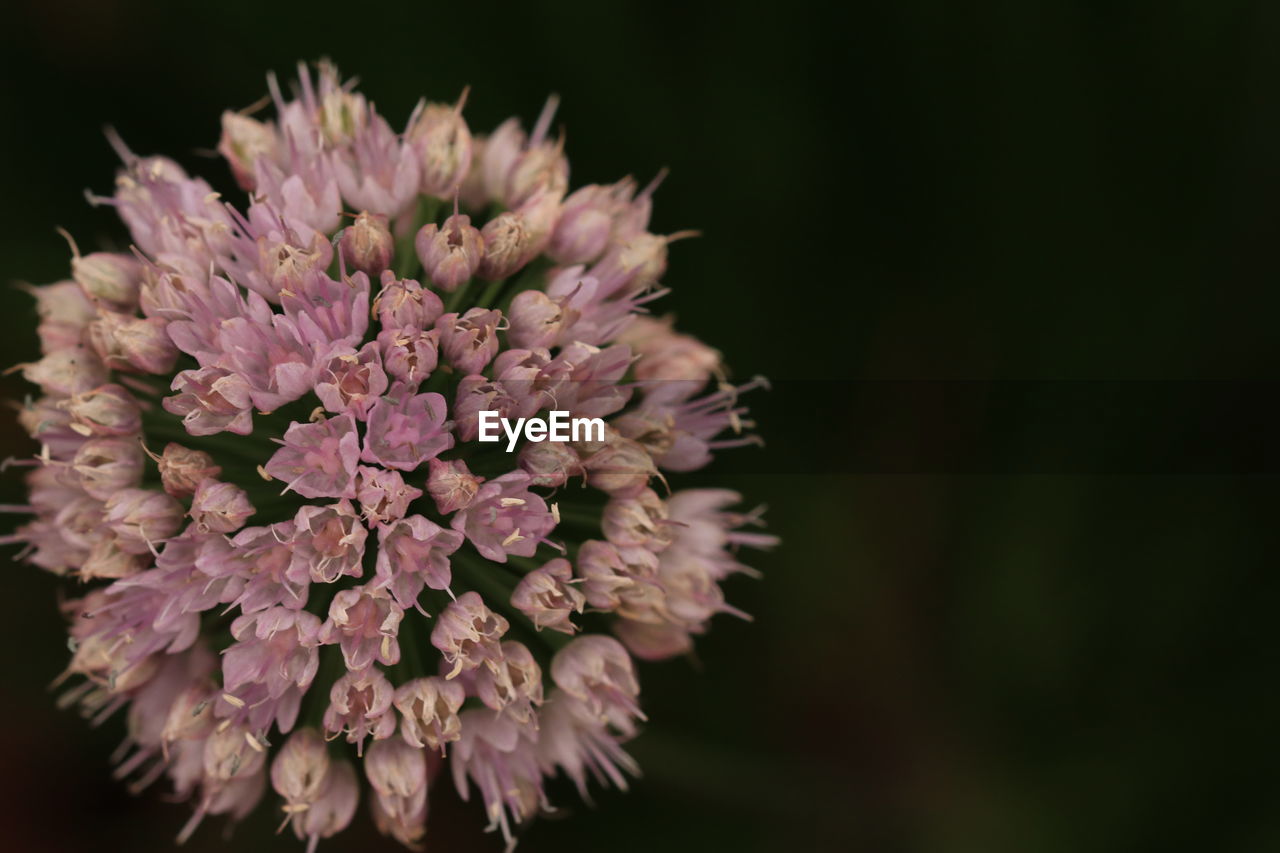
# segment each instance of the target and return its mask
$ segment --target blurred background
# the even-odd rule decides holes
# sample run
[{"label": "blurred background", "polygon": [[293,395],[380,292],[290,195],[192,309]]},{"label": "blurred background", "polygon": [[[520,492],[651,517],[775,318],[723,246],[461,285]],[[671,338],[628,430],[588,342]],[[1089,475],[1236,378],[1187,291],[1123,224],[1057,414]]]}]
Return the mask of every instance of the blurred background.
[{"label": "blurred background", "polygon": [[[720,617],[691,660],[641,668],[650,727],[632,746],[646,773],[629,794],[602,793],[593,809],[557,790],[571,820],[542,820],[521,841],[521,850],[986,851],[1280,850],[1276,425],[1277,214],[1280,178],[1280,6],[1261,2],[899,2],[832,13],[799,2],[757,10],[669,2],[474,4],[31,2],[9,3],[0,40],[0,277],[42,283],[67,276],[63,225],[85,246],[122,245],[123,229],[82,194],[109,191],[116,162],[100,131],[109,122],[139,154],[166,152],[233,193],[224,164],[209,158],[222,108],[244,108],[264,94],[268,69],[288,77],[296,60],[331,56],[397,125],[421,95],[448,101],[470,83],[469,124],[485,131],[513,113],[531,122],[549,91],[560,92],[574,185],[672,169],[657,197],[654,230],[701,229],[705,237],[673,245],[665,310],[722,350],[738,377],[767,374],[776,388],[750,400],[769,446],[731,452],[685,484],[730,485],[761,504],[785,546],[754,559],[765,579],[731,581],[728,597],[756,622]],[[118,719],[93,732],[44,690],[68,659],[51,576],[17,563],[5,569],[0,696],[0,832],[7,850],[167,850],[188,813],[155,790],[134,798],[109,779],[108,756],[123,733]],[[484,816],[441,784],[433,797],[428,849],[497,851],[499,839],[477,834]],[[36,351],[34,311],[22,292],[0,294],[0,364],[16,364]],[[263,808],[232,840],[238,850],[302,849]],[[362,810],[354,827],[321,850],[391,850]],[[23,433],[1,419],[2,455],[31,452]],[[187,849],[228,850],[211,819]],[[0,478],[0,501],[20,498],[13,472]],[[9,375],[0,394],[20,400],[26,386]]]}]

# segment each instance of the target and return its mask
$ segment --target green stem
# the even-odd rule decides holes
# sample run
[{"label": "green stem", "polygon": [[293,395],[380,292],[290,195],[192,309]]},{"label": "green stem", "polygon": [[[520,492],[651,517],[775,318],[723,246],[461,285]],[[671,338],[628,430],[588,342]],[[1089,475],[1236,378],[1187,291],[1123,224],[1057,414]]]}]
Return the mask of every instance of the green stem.
[{"label": "green stem", "polygon": [[461,284],[458,288],[448,295],[444,301],[444,313],[446,314],[455,312],[470,289],[475,279],[472,278]]},{"label": "green stem", "polygon": [[433,196],[421,195],[419,199],[412,225],[406,233],[397,240],[395,251],[395,263],[396,273],[399,278],[411,278],[417,275],[422,267],[416,253],[415,241],[417,234],[426,224],[436,222],[443,204],[443,200]]},{"label": "green stem", "polygon": [[502,291],[508,280],[506,279],[498,279],[490,283],[482,293],[476,303],[478,307],[486,308],[491,307],[496,298]]}]

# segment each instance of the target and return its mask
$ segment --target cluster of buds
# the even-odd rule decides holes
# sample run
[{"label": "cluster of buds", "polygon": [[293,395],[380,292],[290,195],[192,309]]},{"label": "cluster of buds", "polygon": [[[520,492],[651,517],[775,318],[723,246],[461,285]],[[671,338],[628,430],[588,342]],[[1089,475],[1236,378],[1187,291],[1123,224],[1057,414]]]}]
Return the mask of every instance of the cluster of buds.
[{"label": "cluster of buds", "polygon": [[[718,352],[650,315],[675,237],[648,232],[654,182],[641,191],[632,179],[571,190],[563,139],[552,134],[554,98],[528,133],[512,118],[489,135],[471,133],[457,104],[422,103],[399,132],[329,66],[302,68],[292,98],[271,78],[274,119],[226,112],[218,149],[247,198],[233,206],[167,157],[139,157],[113,138],[123,162],[113,195],[94,199],[115,209],[130,234],[130,252],[82,254],[73,241],[69,280],[35,288],[42,357],[20,368],[39,392],[19,414],[39,453],[9,462],[27,470],[29,519],[10,538],[27,562],[83,584],[66,608],[72,652],[62,702],[98,720],[125,711],[128,735],[118,773],[140,788],[163,778],[195,808],[181,839],[213,814],[239,821],[273,791],[283,823],[311,848],[346,827],[364,798],[379,830],[411,847],[425,838],[430,791],[445,764],[461,796],[479,795],[493,828],[512,843],[516,829],[549,807],[546,780],[564,773],[586,798],[588,780],[623,788],[637,767],[622,747],[644,720],[634,662],[683,654],[717,613],[734,613],[720,585],[744,567],[738,550],[772,546],[756,512],[732,512],[739,495],[714,488],[671,492],[666,475],[704,467],[718,449],[754,442],[739,395],[756,384],[727,385]],[[589,438],[498,446],[476,441],[480,412],[525,419],[552,409],[607,422]]]}]

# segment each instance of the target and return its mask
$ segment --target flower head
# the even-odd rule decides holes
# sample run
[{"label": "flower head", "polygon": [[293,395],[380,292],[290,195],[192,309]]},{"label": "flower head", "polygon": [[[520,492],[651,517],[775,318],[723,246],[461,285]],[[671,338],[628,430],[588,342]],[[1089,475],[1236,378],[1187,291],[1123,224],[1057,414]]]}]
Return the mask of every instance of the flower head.
[{"label": "flower head", "polygon": [[[163,775],[194,808],[180,840],[213,814],[240,821],[271,790],[292,833],[311,848],[350,824],[363,788],[379,830],[412,847],[427,833],[431,780],[445,761],[462,797],[478,793],[492,827],[513,844],[515,828],[551,808],[546,780],[563,773],[586,799],[590,781],[622,788],[638,768],[623,747],[644,721],[633,658],[657,659],[688,651],[720,612],[745,616],[726,601],[724,582],[749,570],[739,552],[775,543],[726,489],[665,490],[667,474],[701,468],[720,450],[755,442],[740,396],[763,382],[729,387],[717,351],[649,314],[676,238],[647,230],[656,181],[640,191],[631,179],[570,190],[564,135],[553,135],[554,97],[528,132],[513,118],[489,134],[473,134],[456,104],[421,103],[404,125],[393,124],[329,64],[301,68],[291,94],[269,77],[274,116],[224,112],[217,146],[243,196],[223,199],[169,158],[139,156],[112,137],[122,162],[113,195],[92,200],[115,209],[128,233],[128,252],[83,252],[71,241],[70,279],[34,289],[41,354],[20,368],[37,390],[17,418],[40,448],[26,469],[31,518],[11,537],[29,563],[81,584],[65,604],[72,652],[62,679],[76,679],[63,698],[99,720],[123,710],[128,733],[118,773],[144,784]],[[481,411],[529,419],[554,409],[608,421],[604,433],[566,441],[517,440],[509,447],[476,441]]]}]

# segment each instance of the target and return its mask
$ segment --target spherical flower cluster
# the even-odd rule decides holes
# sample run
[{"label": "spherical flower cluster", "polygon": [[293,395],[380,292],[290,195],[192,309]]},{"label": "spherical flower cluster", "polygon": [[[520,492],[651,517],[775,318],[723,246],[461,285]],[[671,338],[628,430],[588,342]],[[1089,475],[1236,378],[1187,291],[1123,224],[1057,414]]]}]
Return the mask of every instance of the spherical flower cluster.
[{"label": "spherical flower cluster", "polygon": [[[588,780],[623,788],[636,767],[622,747],[643,719],[634,661],[681,655],[727,605],[720,582],[741,571],[737,549],[772,545],[730,490],[670,491],[664,473],[700,469],[717,449],[752,442],[737,388],[725,382],[717,352],[650,314],[673,237],[648,233],[653,184],[642,190],[629,179],[570,190],[562,141],[551,136],[554,99],[529,133],[513,118],[487,136],[472,136],[457,104],[421,103],[400,133],[326,63],[303,69],[291,100],[270,80],[275,120],[226,112],[218,148],[247,197],[237,207],[167,157],[138,157],[114,139],[123,161],[110,204],[129,229],[130,251],[82,253],[72,240],[71,280],[35,288],[43,357],[20,368],[39,389],[20,418],[41,449],[27,469],[30,519],[12,537],[29,563],[80,582],[66,609],[71,640],[63,700],[98,721],[124,711],[128,732],[117,774],[141,787],[163,778],[195,808],[182,839],[211,814],[241,819],[273,790],[287,826],[310,847],[346,827],[363,797],[381,831],[412,847],[425,837],[428,793],[445,763],[462,798],[479,794],[492,826],[506,837],[549,805],[544,782],[562,773],[586,796]],[[604,434],[573,441],[524,441],[515,452],[476,441],[481,411],[525,418],[553,409],[608,421]]]}]

